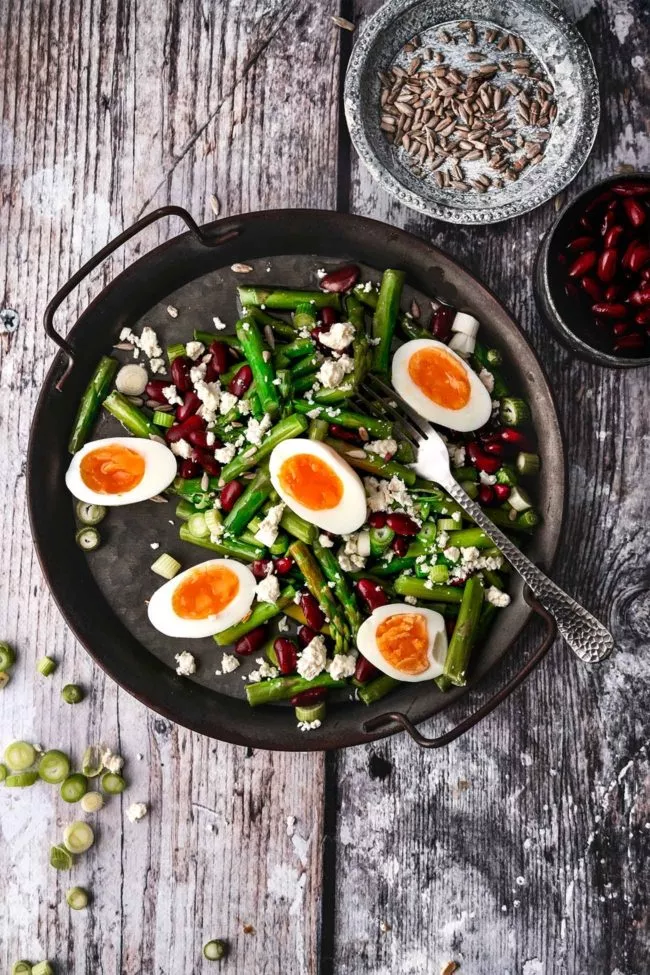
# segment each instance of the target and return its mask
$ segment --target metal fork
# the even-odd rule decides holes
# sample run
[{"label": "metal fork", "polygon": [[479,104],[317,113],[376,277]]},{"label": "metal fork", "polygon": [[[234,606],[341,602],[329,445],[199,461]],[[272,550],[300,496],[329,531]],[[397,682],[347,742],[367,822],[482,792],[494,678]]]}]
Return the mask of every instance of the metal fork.
[{"label": "metal fork", "polygon": [[[559,630],[570,648],[583,662],[594,663],[605,659],[615,646],[612,635],[598,620],[559,587],[525,556],[489,518],[454,479],[450,470],[447,447],[439,434],[398,396],[392,388],[375,375],[366,380],[357,397],[371,411],[379,411],[396,422],[407,439],[417,451],[417,461],[412,465],[417,474],[440,485],[490,538],[526,582],[538,600],[555,619]],[[395,407],[399,403],[400,411]]]}]

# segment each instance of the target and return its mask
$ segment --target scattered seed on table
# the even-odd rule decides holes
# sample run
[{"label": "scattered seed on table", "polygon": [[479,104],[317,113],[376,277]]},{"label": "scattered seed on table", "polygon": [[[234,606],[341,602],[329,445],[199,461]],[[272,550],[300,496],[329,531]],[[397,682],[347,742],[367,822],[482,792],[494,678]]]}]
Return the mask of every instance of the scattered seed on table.
[{"label": "scattered seed on table", "polygon": [[333,16],[332,19],[333,23],[340,28],[350,31],[355,31],[355,24],[345,18],[338,16]]}]

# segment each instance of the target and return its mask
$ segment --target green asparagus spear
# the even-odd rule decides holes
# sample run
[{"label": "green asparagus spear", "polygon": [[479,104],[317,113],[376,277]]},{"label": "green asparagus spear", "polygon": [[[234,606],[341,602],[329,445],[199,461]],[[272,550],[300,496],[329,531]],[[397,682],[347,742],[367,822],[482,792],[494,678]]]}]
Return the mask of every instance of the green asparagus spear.
[{"label": "green asparagus spear", "polygon": [[211,551],[218,555],[251,562],[261,558],[264,553],[263,547],[255,547],[235,538],[230,538],[224,535],[218,542],[212,542],[209,537],[198,537],[192,534],[187,524],[183,523],[179,529],[179,535],[182,540]]},{"label": "green asparagus spear", "polygon": [[195,329],[193,334],[195,340],[203,343],[207,349],[214,342],[222,343],[237,350],[241,350],[241,345],[239,341],[235,336]]},{"label": "green asparagus spear", "polygon": [[356,446],[344,441],[328,438],[325,442],[339,454],[353,467],[378,477],[391,478],[396,475],[408,485],[412,485],[417,477],[412,469],[393,461],[385,461],[376,454],[371,454]]},{"label": "green asparagus spear", "polygon": [[347,647],[347,639],[350,634],[349,626],[335,598],[326,581],[316,560],[304,542],[296,541],[289,547],[289,555],[293,558],[304,577],[307,587],[319,603],[329,621],[335,643],[335,652],[340,653],[345,651]]},{"label": "green asparagus spear", "polygon": [[116,418],[122,425],[126,429],[136,437],[147,438],[153,435],[159,436],[159,431],[148,416],[119,392],[115,390],[103,401],[104,408]]},{"label": "green asparagus spear", "polygon": [[308,522],[299,515],[287,508],[285,508],[279,525],[287,532],[307,545],[312,545],[318,536],[318,530],[316,526]]},{"label": "green asparagus spear", "polygon": [[295,310],[298,305],[308,303],[316,309],[321,309],[325,307],[340,308],[340,295],[336,293],[277,288],[269,289],[257,286],[241,286],[237,288],[241,307],[260,306],[275,310]]},{"label": "green asparagus spear", "polygon": [[493,547],[494,543],[481,529],[474,527],[449,532],[449,545],[461,547],[475,547],[479,549],[485,549]]},{"label": "green asparagus spear", "polygon": [[300,331],[305,330],[311,331],[317,324],[316,311],[317,307],[308,302],[302,302],[297,304],[293,316],[293,324],[295,329]]},{"label": "green asparagus spear", "polygon": [[466,673],[471,653],[476,637],[477,629],[483,603],[483,586],[479,576],[472,576],[467,581],[465,585],[458,617],[454,631],[448,647],[443,674],[450,679],[453,684],[460,686],[466,684]]},{"label": "green asparagus spear", "polygon": [[393,431],[393,424],[388,420],[380,419],[363,414],[348,410],[338,410],[333,407],[322,406],[318,407],[304,400],[294,400],[292,406],[294,411],[302,414],[306,414],[318,409],[319,417],[347,429],[358,430],[362,428],[366,430],[371,437],[378,439],[386,439],[392,437]]},{"label": "green asparagus spear", "polygon": [[382,698],[402,682],[387,675],[382,675],[375,678],[359,689],[357,693],[360,700],[367,705],[374,703]]},{"label": "green asparagus spear", "polygon": [[425,585],[425,580],[410,576],[400,576],[395,582],[395,590],[397,594],[404,596],[411,596],[425,601],[451,603],[460,603],[463,598],[463,588],[454,586],[434,585],[431,589]]},{"label": "green asparagus spear", "polygon": [[329,425],[326,420],[316,419],[312,419],[308,429],[308,439],[315,441],[323,441],[327,436],[329,429]]},{"label": "green asparagus spear", "polygon": [[272,487],[270,477],[267,469],[263,466],[249,483],[245,491],[237,500],[225,519],[224,526],[230,533],[237,536],[241,534],[254,516],[264,504],[270,494]]},{"label": "green asparagus spear", "polygon": [[86,442],[101,405],[105,399],[119,364],[116,360],[110,357],[102,356],[81,399],[70,438],[68,448],[71,454],[76,453]]},{"label": "green asparagus spear", "polygon": [[295,338],[295,330],[292,325],[283,320],[269,314],[263,310],[252,305],[246,312],[262,327],[269,326],[278,337],[290,342]]},{"label": "green asparagus spear", "polygon": [[292,415],[281,420],[270,430],[262,444],[258,448],[252,447],[238,455],[222,469],[221,479],[225,484],[237,478],[245,471],[259,464],[259,462],[269,455],[275,446],[282,441],[291,438],[300,436],[308,427],[308,420],[298,415]]},{"label": "green asparagus spear", "polygon": [[250,707],[287,700],[305,691],[320,688],[332,689],[346,686],[346,682],[334,680],[327,673],[323,673],[310,680],[307,680],[297,676],[293,677],[279,677],[246,686],[246,693]]},{"label": "green asparagus spear", "polygon": [[[397,320],[397,326],[407,339],[431,338],[431,332],[420,325],[408,314],[404,313],[399,313]],[[367,307],[372,309],[376,309],[379,297],[379,289],[375,286],[366,292],[365,285],[357,285],[353,292],[358,299]]]},{"label": "green asparagus spear", "polygon": [[278,347],[274,357],[274,361],[276,368],[285,368],[292,362],[314,353],[316,349],[314,341],[310,338],[305,338],[299,337],[289,344]]},{"label": "green asparagus spear", "polygon": [[282,591],[277,603],[257,602],[248,617],[244,620],[222,631],[214,636],[214,640],[220,645],[224,646],[235,643],[242,637],[258,626],[262,625],[281,613],[284,608],[292,603],[296,592],[293,586],[287,585]]},{"label": "green asparagus spear", "polygon": [[383,273],[377,305],[373,318],[372,332],[374,338],[379,340],[373,351],[373,368],[380,373],[384,373],[388,371],[390,361],[392,341],[398,316],[402,290],[405,278],[405,272],[387,268]]},{"label": "green asparagus spear", "polygon": [[314,554],[320,565],[328,581],[334,583],[333,590],[340,602],[349,623],[352,637],[355,638],[362,619],[356,598],[347,581],[331,549],[326,548],[316,541],[312,546]]},{"label": "green asparagus spear", "polygon": [[276,417],[280,410],[280,402],[276,385],[274,385],[275,373],[271,361],[266,361],[264,344],[257,325],[252,316],[247,315],[236,323],[236,332],[245,355],[253,373],[255,385],[255,391],[259,398],[262,409],[272,417]]}]

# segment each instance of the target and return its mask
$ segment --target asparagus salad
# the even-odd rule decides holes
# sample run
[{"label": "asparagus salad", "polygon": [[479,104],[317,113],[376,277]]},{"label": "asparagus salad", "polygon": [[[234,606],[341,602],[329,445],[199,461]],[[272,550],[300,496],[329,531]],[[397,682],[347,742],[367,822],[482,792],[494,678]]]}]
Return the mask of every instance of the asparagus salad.
[{"label": "asparagus salad", "polygon": [[[527,403],[510,392],[501,371],[501,352],[480,344],[476,318],[436,301],[429,321],[414,300],[408,312],[402,311],[404,272],[386,269],[379,283],[360,280],[360,269],[352,265],[320,272],[313,291],[242,285],[237,289],[241,315],[231,335],[218,317],[211,331],[196,330],[187,342],[162,350],[153,329],[121,331],[119,347],[135,359],[123,366],[111,355],[101,359],[83,397],[72,432],[67,484],[76,501],[77,543],[88,552],[101,544],[99,525],[108,507],[138,502],[166,492],[176,496],[181,540],[210,553],[206,561],[185,570],[173,556],[160,552],[150,568],[165,581],[152,595],[147,608],[152,627],[181,641],[211,637],[222,650],[219,674],[234,672],[246,656],[257,654],[245,687],[250,706],[290,701],[302,731],[320,726],[330,691],[345,687],[368,705],[404,681],[434,680],[442,691],[465,683],[472,652],[481,644],[499,607],[508,606],[506,562],[487,536],[467,520],[459,506],[434,484],[415,476],[413,448],[381,406],[369,411],[363,388],[373,374],[383,375],[418,414],[444,430],[455,477],[500,527],[522,541],[540,521],[527,490],[540,469]],[[101,407],[118,420],[131,436],[87,441]],[[195,673],[195,656],[183,644],[175,658],[179,675]],[[251,271],[247,265],[232,265],[237,274]]]}]

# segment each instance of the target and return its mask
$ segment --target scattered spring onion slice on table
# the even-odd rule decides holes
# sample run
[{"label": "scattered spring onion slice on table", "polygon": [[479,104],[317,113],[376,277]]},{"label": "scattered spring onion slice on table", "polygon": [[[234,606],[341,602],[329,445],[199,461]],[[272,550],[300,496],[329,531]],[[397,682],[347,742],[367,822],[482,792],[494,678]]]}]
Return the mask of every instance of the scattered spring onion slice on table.
[{"label": "scattered spring onion slice on table", "polygon": [[50,784],[60,784],[67,778],[70,773],[70,762],[67,756],[61,750],[49,750],[42,755],[39,762],[38,772],[41,779]]},{"label": "scattered spring onion slice on table", "polygon": [[14,963],[11,971],[11,975],[30,975],[33,971],[33,967],[30,962],[23,960]]},{"label": "scattered spring onion slice on table", "polygon": [[177,575],[181,568],[181,564],[175,559],[167,553],[162,553],[151,566],[152,571],[166,580],[170,580]]},{"label": "scattered spring onion slice on table", "polygon": [[66,892],[66,901],[69,907],[74,910],[83,910],[88,906],[89,900],[88,892],[83,888],[77,886],[69,889]]},{"label": "scattered spring onion slice on table", "polygon": [[39,659],[37,663],[37,670],[42,676],[49,677],[55,672],[57,665],[56,661],[52,657],[46,656]]},{"label": "scattered spring onion slice on table", "polygon": [[16,658],[13,648],[6,642],[0,642],[0,671],[7,671],[14,665]]},{"label": "scattered spring onion slice on table", "polygon": [[50,865],[58,870],[67,870],[71,869],[73,862],[73,858],[71,854],[64,846],[58,845],[53,845],[50,850]]},{"label": "scattered spring onion slice on table", "polygon": [[80,799],[80,805],[84,812],[91,813],[98,812],[104,806],[104,799],[100,792],[92,791],[87,793]]},{"label": "scattered spring onion slice on table", "polygon": [[121,775],[110,772],[106,772],[101,779],[101,788],[106,794],[113,795],[122,793],[126,787],[126,781]]},{"label": "scattered spring onion slice on table", "polygon": [[97,776],[101,773],[103,766],[100,749],[95,746],[88,746],[84,752],[81,765],[83,774],[88,778],[92,778]]},{"label": "scattered spring onion slice on table", "polygon": [[20,788],[29,787],[35,784],[38,779],[38,773],[34,771],[26,771],[18,773],[12,773],[7,775],[4,781],[5,786],[11,788]]},{"label": "scattered spring onion slice on table", "polygon": [[69,704],[76,704],[81,702],[84,698],[84,691],[79,685],[73,684],[67,684],[62,689],[61,696],[64,701]]},{"label": "scattered spring onion slice on table", "polygon": [[6,764],[12,771],[17,772],[26,770],[33,766],[36,760],[37,755],[35,747],[26,741],[15,741],[6,747],[4,754],[4,760]]},{"label": "scattered spring onion slice on table", "polygon": [[85,526],[95,526],[101,522],[106,516],[107,510],[103,505],[89,503],[81,501],[77,501],[75,508],[76,515],[80,523]]},{"label": "scattered spring onion slice on table", "polygon": [[94,843],[94,833],[92,828],[89,824],[82,821],[76,821],[65,828],[63,836],[63,842],[66,849],[73,854],[80,854],[86,852]]},{"label": "scattered spring onion slice on table", "polygon": [[60,793],[63,800],[69,803],[76,803],[85,795],[88,790],[88,781],[85,775],[81,773],[74,773],[66,778],[61,785],[60,789]]},{"label": "scattered spring onion slice on table", "polygon": [[203,949],[203,953],[205,958],[210,961],[220,961],[225,957],[227,950],[226,944],[222,940],[216,939],[206,943]]}]

